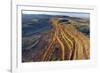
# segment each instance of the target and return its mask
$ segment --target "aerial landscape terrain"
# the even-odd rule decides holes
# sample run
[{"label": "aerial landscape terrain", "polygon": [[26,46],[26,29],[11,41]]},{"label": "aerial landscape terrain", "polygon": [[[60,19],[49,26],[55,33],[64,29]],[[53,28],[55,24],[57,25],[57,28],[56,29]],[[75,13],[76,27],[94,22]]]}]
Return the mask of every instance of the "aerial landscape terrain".
[{"label": "aerial landscape terrain", "polygon": [[28,10],[26,14],[23,10],[22,17],[22,62],[34,62],[55,61],[59,61],[76,60],[89,60],[90,58],[90,18],[88,13],[76,13],[72,12],[60,13],[53,13],[55,14],[49,12],[47,13],[34,13],[34,10],[33,13],[28,13],[30,12]]}]

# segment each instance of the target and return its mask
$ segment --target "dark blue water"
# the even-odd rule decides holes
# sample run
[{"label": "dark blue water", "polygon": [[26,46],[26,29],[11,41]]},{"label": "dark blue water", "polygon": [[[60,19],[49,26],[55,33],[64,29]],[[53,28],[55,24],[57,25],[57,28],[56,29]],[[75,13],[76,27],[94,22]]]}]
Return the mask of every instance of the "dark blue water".
[{"label": "dark blue water", "polygon": [[[40,15],[26,14],[22,14],[22,36],[24,37],[25,36],[29,36],[29,33],[33,34],[34,33],[35,34],[40,33],[46,30],[50,30],[52,27],[50,23],[49,24],[49,19],[53,16],[45,15]],[[32,22],[32,20],[33,20],[33,21]],[[35,21],[34,22],[34,20],[35,20]]]}]

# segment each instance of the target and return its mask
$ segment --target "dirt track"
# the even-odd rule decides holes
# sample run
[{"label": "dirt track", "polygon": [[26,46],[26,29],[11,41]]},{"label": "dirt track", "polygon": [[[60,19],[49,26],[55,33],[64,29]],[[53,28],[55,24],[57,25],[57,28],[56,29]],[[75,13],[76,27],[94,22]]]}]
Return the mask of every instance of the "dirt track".
[{"label": "dirt track", "polygon": [[[90,47],[89,38],[88,38],[82,33],[76,30],[76,29],[73,25],[69,24],[66,24],[58,23],[59,20],[56,18],[54,18],[51,20],[53,28],[51,32],[48,34],[49,36],[50,38],[49,43],[48,41],[48,45],[45,45],[45,47],[42,51],[37,54],[37,61],[48,61],[53,57],[56,55],[57,55],[59,56],[55,56],[59,58],[59,60],[74,60],[89,59],[90,57]],[[56,49],[55,50],[55,45],[57,49],[58,48],[59,53],[54,53]],[[53,34],[51,35],[49,35],[49,34]]]}]

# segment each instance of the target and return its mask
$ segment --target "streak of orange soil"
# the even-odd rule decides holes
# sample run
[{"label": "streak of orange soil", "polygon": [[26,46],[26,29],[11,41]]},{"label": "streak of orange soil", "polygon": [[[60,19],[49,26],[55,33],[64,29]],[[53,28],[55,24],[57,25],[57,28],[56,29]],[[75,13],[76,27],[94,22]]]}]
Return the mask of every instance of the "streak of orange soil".
[{"label": "streak of orange soil", "polygon": [[[45,50],[41,56],[40,56],[42,61],[48,61],[50,57],[50,56],[55,49],[54,47],[54,43],[55,45],[57,41],[58,46],[59,44],[60,46],[59,50],[62,52],[58,54],[62,55],[60,56],[62,61],[63,60],[67,60],[66,59],[70,60],[85,59],[89,59],[90,57],[90,52],[89,54],[90,50],[89,51],[90,47],[89,43],[90,44],[89,42],[89,38],[88,38],[82,33],[76,30],[76,29],[73,25],[69,24],[64,24],[66,25],[62,24],[59,24],[58,21],[60,21],[56,18],[52,18],[54,19],[51,19],[54,33],[53,34],[53,35],[50,40],[52,42],[49,42],[49,44],[46,49],[43,50]],[[65,56],[68,55],[67,57]],[[70,53],[67,53],[68,52]]]}]

